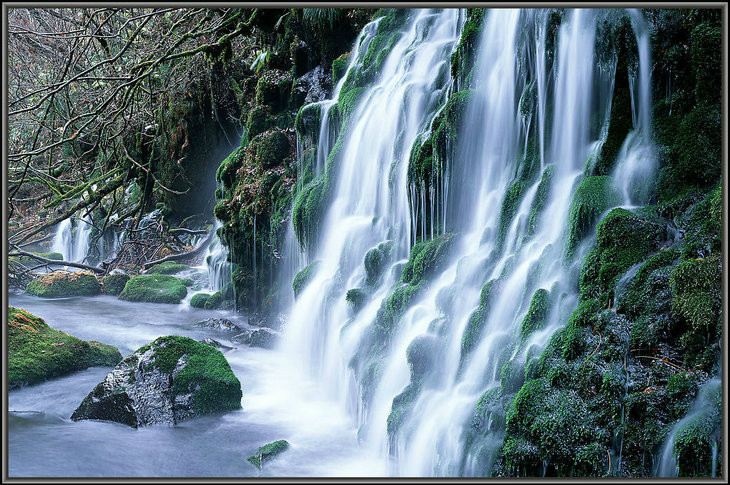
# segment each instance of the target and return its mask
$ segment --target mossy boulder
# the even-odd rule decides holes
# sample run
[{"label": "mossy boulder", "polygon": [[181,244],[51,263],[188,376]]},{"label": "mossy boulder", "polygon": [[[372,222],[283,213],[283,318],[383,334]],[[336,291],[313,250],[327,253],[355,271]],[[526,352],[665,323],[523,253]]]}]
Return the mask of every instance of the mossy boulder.
[{"label": "mossy boulder", "polygon": [[274,114],[286,108],[292,86],[292,77],[290,73],[286,71],[276,70],[268,70],[262,74],[257,83],[255,98],[256,104],[261,105],[270,105]]},{"label": "mossy boulder", "polygon": [[266,170],[281,164],[285,158],[289,155],[290,149],[290,143],[288,138],[284,132],[276,130],[273,130],[262,133],[253,143],[256,149],[255,161],[256,165]]},{"label": "mossy boulder", "polygon": [[550,307],[550,295],[548,291],[544,289],[539,289],[533,294],[528,311],[521,323],[521,337],[524,341],[534,332],[544,327],[546,323],[548,314]]},{"label": "mossy boulder", "polygon": [[278,440],[271,443],[269,443],[261,447],[252,455],[247,458],[247,461],[260,469],[263,465],[265,461],[271,460],[289,448],[289,443],[285,440]]},{"label": "mossy boulder", "polygon": [[589,233],[600,216],[609,209],[618,205],[623,201],[621,195],[610,176],[591,176],[584,179],[577,188],[574,194],[569,208],[568,233],[566,245],[566,258],[571,259],[580,241]]},{"label": "mossy boulder", "polygon": [[366,253],[364,260],[364,265],[366,273],[366,284],[370,286],[376,286],[380,279],[385,269],[392,259],[394,245],[393,241],[387,241],[380,244]]},{"label": "mossy boulder", "polygon": [[130,301],[160,303],[165,303],[178,304],[187,294],[187,289],[183,283],[177,278],[169,275],[153,274],[133,277],[125,284],[124,290],[119,294],[119,299]]},{"label": "mossy boulder", "polygon": [[191,268],[187,265],[183,264],[172,261],[166,261],[155,265],[148,269],[146,273],[149,274],[160,274],[169,275],[176,274],[183,271],[189,270]]},{"label": "mossy boulder", "polygon": [[618,208],[613,210],[598,224],[595,248],[589,253],[581,272],[580,279],[581,292],[583,297],[599,297],[605,301],[606,293],[611,297],[617,279],[633,265],[639,263],[658,250],[666,238],[667,234],[666,226],[659,222],[648,219],[625,209]]},{"label": "mossy boulder", "polygon": [[186,337],[166,336],[140,348],[122,360],[106,378],[94,388],[73,413],[71,420],[95,419],[113,421],[134,427],[158,424],[176,424],[183,420],[203,415],[239,409],[242,396],[241,385],[222,353],[217,349]]},{"label": "mossy boulder", "polygon": [[27,284],[26,293],[37,296],[46,297],[93,296],[101,293],[101,286],[95,275],[89,272],[71,272],[58,270],[40,277]]},{"label": "mossy boulder", "polygon": [[332,85],[335,86],[339,80],[343,78],[346,73],[349,62],[351,56],[349,52],[343,54],[337,58],[332,61]]},{"label": "mossy boulder", "polygon": [[294,293],[295,298],[298,297],[301,292],[305,288],[312,278],[316,273],[319,267],[319,261],[315,261],[307,266],[303,269],[297,273],[292,282],[292,286]]},{"label": "mossy boulder", "polygon": [[131,277],[127,274],[109,274],[102,279],[102,287],[105,294],[115,295],[119,295],[123,290],[127,282]]},{"label": "mossy boulder", "polygon": [[60,376],[92,366],[114,366],[123,358],[116,347],[93,341],[85,341],[48,326],[44,320],[26,311],[12,306],[8,308],[7,340],[8,362],[8,387],[12,389],[19,386],[38,383],[51,378]]},{"label": "mossy boulder", "polygon": [[211,295],[204,293],[198,293],[193,295],[190,301],[190,306],[196,308],[204,308]]}]

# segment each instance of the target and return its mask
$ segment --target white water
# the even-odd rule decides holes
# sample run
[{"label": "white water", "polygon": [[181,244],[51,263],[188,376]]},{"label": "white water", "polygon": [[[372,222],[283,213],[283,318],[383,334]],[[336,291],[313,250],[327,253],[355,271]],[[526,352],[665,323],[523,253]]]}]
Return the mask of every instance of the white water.
[{"label": "white water", "polygon": [[[675,440],[682,431],[689,426],[715,413],[721,412],[716,406],[717,393],[721,393],[721,380],[716,376],[701,387],[697,398],[686,415],[672,426],[661,452],[655,471],[655,477],[677,477],[679,472],[675,451]],[[717,448],[719,444],[720,437],[718,432],[717,438],[713,442],[713,448],[712,478],[716,477],[717,465]]]},{"label": "white water", "polygon": [[89,254],[91,235],[93,227],[91,224],[90,215],[85,217],[73,217],[63,220],[58,226],[52,244],[52,251],[57,252],[62,254],[64,260],[72,262],[84,262]]},{"label": "white water", "polygon": [[222,290],[226,284],[232,280],[232,270],[233,266],[228,260],[228,249],[222,243],[216,232],[223,225],[216,219],[212,229],[215,233],[207,249],[202,268],[208,275],[208,290],[215,292]]},{"label": "white water", "polygon": [[[545,64],[546,13],[495,8],[488,13],[474,74],[476,93],[449,166],[443,205],[447,230],[460,232],[448,266],[400,319],[386,352],[370,401],[363,402],[359,381],[363,370],[349,365],[366,341],[378,308],[396,282],[416,224],[409,212],[403,155],[430,120],[434,100],[450,87],[428,84],[437,68],[448,61],[459,21],[457,12],[419,12],[382,67],[382,73],[358,107],[348,131],[334,192],[312,260],[321,260],[319,271],[293,304],[283,346],[286,370],[314,381],[322,391],[350,411],[364,445],[390,462],[389,474],[409,476],[446,475],[481,475],[489,470],[502,436],[496,435],[465,450],[464,439],[477,399],[488,389],[499,385],[500,368],[505,359],[524,363],[528,355],[540,351],[577,304],[575,261],[581,261],[581,251],[572,262],[561,258],[571,194],[597,141],[589,126],[595,112],[607,113],[613,87],[613,71],[600,71],[593,61],[597,14],[591,10],[569,10],[561,24],[552,67]],[[553,164],[550,192],[533,237],[528,237],[527,224],[541,172],[526,187],[513,217],[507,223],[504,242],[497,239],[502,200],[525,166],[519,166],[530,136],[537,140],[540,168]],[[388,436],[387,423],[393,401],[411,382],[406,350],[416,338],[433,338],[440,351],[405,420],[395,435]],[[353,316],[344,299],[345,290],[361,286],[364,276],[362,260],[367,250],[386,240],[395,241],[396,262],[360,312]],[[648,35],[636,19],[640,69],[636,139],[645,145],[650,121]],[[478,307],[481,285],[498,277],[499,295],[489,312],[474,350],[461,356],[461,340],[472,312]],[[540,287],[562,297],[550,309],[547,324],[522,343],[515,339],[533,293]],[[648,175],[630,161],[637,149],[627,141],[616,180],[624,187]],[[520,117],[519,100],[527,79],[536,79],[536,123]],[[450,291],[459,297],[446,309],[438,297]],[[426,21],[435,23],[421,39],[416,33]],[[536,38],[519,40],[533,31]],[[331,133],[325,122],[321,133]],[[554,100],[549,114],[547,99]]]}]

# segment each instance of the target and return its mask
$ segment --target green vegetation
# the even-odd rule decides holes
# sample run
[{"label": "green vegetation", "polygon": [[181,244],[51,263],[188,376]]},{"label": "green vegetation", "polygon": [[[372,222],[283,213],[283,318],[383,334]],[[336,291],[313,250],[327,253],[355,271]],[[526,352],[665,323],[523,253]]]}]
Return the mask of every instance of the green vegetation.
[{"label": "green vegetation", "polygon": [[77,296],[91,296],[101,294],[101,285],[94,274],[87,272],[68,272],[59,270],[39,277],[28,284],[26,288],[26,293],[37,296],[55,298]]},{"label": "green vegetation", "polygon": [[153,266],[147,270],[147,274],[159,274],[170,275],[178,273],[182,271],[189,270],[190,268],[188,265],[177,263],[173,261],[165,261],[167,262],[160,263]]},{"label": "green vegetation", "polygon": [[241,385],[222,353],[218,349],[186,337],[174,336],[164,336],[134,352],[141,355],[151,348],[155,350],[150,363],[164,373],[171,374],[182,358],[187,363],[172,379],[173,402],[176,395],[192,393],[192,402],[193,410],[200,415],[241,408]]},{"label": "green vegetation", "polygon": [[600,215],[609,209],[621,203],[622,199],[620,194],[615,186],[612,178],[608,176],[592,176],[584,179],[574,193],[569,210],[568,231],[566,246],[566,258],[571,259],[580,241],[588,234]]},{"label": "green vegetation", "polygon": [[297,297],[310,281],[311,279],[316,273],[319,267],[320,261],[316,261],[311,263],[299,272],[297,274],[294,278],[292,283],[292,287],[294,292],[295,298]]},{"label": "green vegetation", "polygon": [[93,366],[114,366],[123,358],[116,347],[93,341],[84,341],[48,326],[44,320],[24,310],[8,306],[7,340],[8,362],[8,385],[10,389],[39,382]]},{"label": "green vegetation", "polygon": [[288,449],[290,445],[286,440],[279,440],[269,443],[259,448],[254,455],[249,456],[246,460],[258,468],[262,468],[264,462],[269,461]]},{"label": "green vegetation", "polygon": [[204,293],[198,293],[193,295],[190,301],[191,307],[198,308],[204,308],[211,295]]},{"label": "green vegetation", "polygon": [[149,275],[135,276],[128,281],[119,296],[119,299],[130,301],[160,303],[167,303],[178,304],[187,295],[187,290],[185,286],[178,278],[168,275],[155,275]]},{"label": "green vegetation", "polygon": [[114,295],[119,295],[123,290],[127,282],[131,277],[127,274],[111,274],[106,276],[102,280],[103,293],[107,294]]}]

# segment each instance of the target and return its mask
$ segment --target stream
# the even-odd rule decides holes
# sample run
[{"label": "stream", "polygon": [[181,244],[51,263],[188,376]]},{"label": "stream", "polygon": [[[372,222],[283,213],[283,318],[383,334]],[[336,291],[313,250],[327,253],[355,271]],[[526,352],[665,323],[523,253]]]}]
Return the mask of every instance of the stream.
[{"label": "stream", "polygon": [[[197,327],[192,323],[212,317],[224,317],[247,329],[246,316],[227,311],[194,309],[184,303],[177,305],[126,302],[110,296],[45,299],[11,292],[8,305],[25,309],[45,319],[50,326],[85,340],[95,340],[117,346],[123,357],[160,336],[175,334],[199,340],[210,337],[236,349],[223,353],[243,386],[242,410],[184,421],[175,426],[153,426],[135,429],[117,423],[97,421],[71,421],[70,416],[85,396],[112,369],[96,367],[8,392],[8,416],[8,473],[10,477],[64,476],[69,477],[147,477],[338,476],[385,475],[384,465],[377,456],[368,456],[367,450],[358,446],[356,429],[337,403],[322,400],[309,382],[280,377],[280,352],[232,344],[229,339],[234,333]],[[259,470],[245,460],[260,446],[278,439],[288,439],[291,448]]]}]

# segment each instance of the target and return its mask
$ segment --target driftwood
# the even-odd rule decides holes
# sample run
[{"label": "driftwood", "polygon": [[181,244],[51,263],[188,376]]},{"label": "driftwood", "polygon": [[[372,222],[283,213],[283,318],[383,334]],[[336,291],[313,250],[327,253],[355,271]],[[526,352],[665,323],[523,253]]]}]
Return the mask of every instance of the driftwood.
[{"label": "driftwood", "polygon": [[62,260],[57,260],[45,258],[33,253],[17,249],[14,252],[8,253],[8,257],[17,256],[25,256],[33,258],[47,265],[62,266],[68,266],[92,271],[98,274],[104,274],[105,270],[104,269],[91,266],[80,263],[71,262]]},{"label": "driftwood", "polygon": [[157,264],[169,261],[178,261],[186,259],[196,255],[209,246],[215,234],[215,230],[211,229],[206,238],[202,241],[193,249],[189,251],[166,256],[160,259],[146,262],[142,265],[143,269],[147,269],[147,268]]}]

